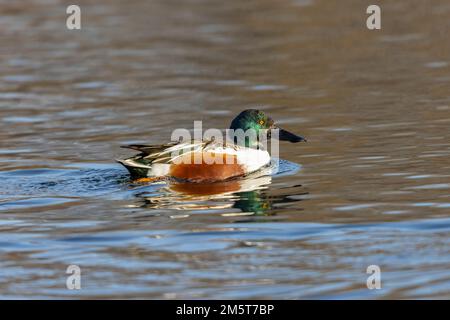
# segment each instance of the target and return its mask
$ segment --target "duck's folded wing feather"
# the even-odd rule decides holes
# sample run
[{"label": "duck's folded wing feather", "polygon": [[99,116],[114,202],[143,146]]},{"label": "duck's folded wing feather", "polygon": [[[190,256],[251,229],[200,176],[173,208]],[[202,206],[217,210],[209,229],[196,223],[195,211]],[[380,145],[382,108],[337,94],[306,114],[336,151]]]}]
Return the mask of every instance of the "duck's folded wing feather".
[{"label": "duck's folded wing feather", "polygon": [[122,146],[121,147],[138,151],[142,153],[129,158],[135,161],[149,165],[153,163],[168,163],[174,160],[176,157],[184,155],[191,152],[196,152],[208,149],[217,145],[218,144],[211,140],[206,140],[200,141],[196,140],[192,140],[188,142],[171,142],[166,144],[156,145],[135,144]]},{"label": "duck's folded wing feather", "polygon": [[145,155],[149,155],[153,153],[159,152],[163,150],[171,147],[175,145],[179,144],[179,142],[172,142],[164,144],[156,145],[135,144],[121,146],[121,148],[131,149],[136,150],[141,152]]}]

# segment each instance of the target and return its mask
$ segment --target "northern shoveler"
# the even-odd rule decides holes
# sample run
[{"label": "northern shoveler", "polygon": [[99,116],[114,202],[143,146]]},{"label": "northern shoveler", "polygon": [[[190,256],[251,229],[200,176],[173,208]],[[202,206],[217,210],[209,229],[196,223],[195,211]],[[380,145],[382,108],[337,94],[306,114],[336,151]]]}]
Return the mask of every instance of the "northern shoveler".
[{"label": "northern shoveler", "polygon": [[236,132],[241,128],[244,133],[251,129],[256,134],[244,136],[244,140],[237,140],[235,135],[232,142],[223,142],[212,139],[198,141],[194,140],[173,142],[161,145],[129,145],[121,147],[137,150],[139,154],[127,159],[117,161],[126,167],[132,176],[140,181],[155,181],[169,178],[185,182],[214,182],[227,180],[238,177],[244,176],[257,171],[269,165],[271,158],[269,152],[261,146],[261,137],[269,137],[274,129],[278,129],[279,135],[278,139],[293,142],[307,141],[306,139],[282,129],[275,125],[273,120],[263,112],[255,109],[248,109],[240,113],[231,123],[230,128]]}]

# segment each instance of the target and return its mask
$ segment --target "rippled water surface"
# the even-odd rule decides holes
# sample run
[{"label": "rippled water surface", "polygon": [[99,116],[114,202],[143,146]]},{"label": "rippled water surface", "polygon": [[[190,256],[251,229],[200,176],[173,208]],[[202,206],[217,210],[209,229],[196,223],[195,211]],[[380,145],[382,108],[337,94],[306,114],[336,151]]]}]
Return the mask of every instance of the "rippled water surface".
[{"label": "rippled water surface", "polygon": [[[65,26],[67,1],[0,1],[0,298],[365,298],[450,298],[450,43],[448,39],[450,7],[447,1],[382,1],[382,31],[370,31],[365,27],[366,9],[371,1],[280,0],[220,1],[194,0],[184,1],[142,0],[93,2],[78,0],[82,13],[82,30],[69,32]],[[280,172],[211,186],[167,183],[139,184],[130,180],[125,169],[113,160],[133,154],[118,146],[131,143],[159,143],[168,141],[173,128],[193,128],[193,120],[203,120],[204,126],[225,129],[238,111],[257,106],[267,112],[283,126],[308,138],[308,144],[280,144]],[[66,268],[73,263],[82,269],[82,290],[66,290]],[[375,264],[382,268],[382,290],[366,289],[366,267]]]}]

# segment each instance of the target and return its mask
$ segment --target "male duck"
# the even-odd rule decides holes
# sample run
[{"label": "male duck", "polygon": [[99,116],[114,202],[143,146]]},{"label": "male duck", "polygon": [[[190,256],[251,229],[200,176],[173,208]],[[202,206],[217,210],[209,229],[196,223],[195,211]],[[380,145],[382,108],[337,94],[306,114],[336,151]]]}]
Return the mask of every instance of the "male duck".
[{"label": "male duck", "polygon": [[245,132],[250,129],[257,134],[246,136],[238,142],[234,135],[234,142],[220,142],[213,139],[197,141],[197,140],[173,142],[161,145],[129,145],[121,147],[140,151],[139,154],[127,159],[117,161],[126,167],[132,176],[140,181],[150,182],[169,178],[184,182],[210,182],[223,181],[243,176],[261,169],[269,164],[271,159],[269,153],[262,148],[260,139],[270,137],[273,129],[279,129],[279,140],[289,141],[294,143],[307,140],[303,138],[280,128],[275,125],[273,120],[260,110],[249,109],[241,112],[231,123],[230,128],[237,132],[241,129]]}]

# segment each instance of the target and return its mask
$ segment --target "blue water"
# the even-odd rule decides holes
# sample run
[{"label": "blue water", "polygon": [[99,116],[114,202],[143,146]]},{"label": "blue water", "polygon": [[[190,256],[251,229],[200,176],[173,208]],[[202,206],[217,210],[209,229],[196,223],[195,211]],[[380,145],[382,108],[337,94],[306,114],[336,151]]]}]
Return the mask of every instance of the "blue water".
[{"label": "blue water", "polygon": [[[82,30],[68,31],[65,26],[65,5],[55,2],[2,2],[0,24],[0,293],[0,298],[255,298],[274,299],[316,298],[325,299],[450,298],[450,153],[449,40],[445,28],[450,20],[450,9],[446,0],[382,2],[382,30],[370,31],[365,27],[366,7],[359,1],[288,0],[284,1],[176,1],[112,0],[100,3],[81,3]],[[169,141],[174,128],[192,129],[194,121],[203,121],[203,128],[226,129],[235,115],[247,108],[258,108],[268,113],[280,126],[308,138],[307,144],[280,143],[281,171],[213,185],[191,185],[164,181],[153,184],[135,183],[115,160],[132,155],[120,145],[144,143],[157,144]],[[68,265],[78,265],[81,270],[81,290],[69,290],[66,285]],[[367,267],[377,264],[381,272],[381,289],[367,289]]]}]

